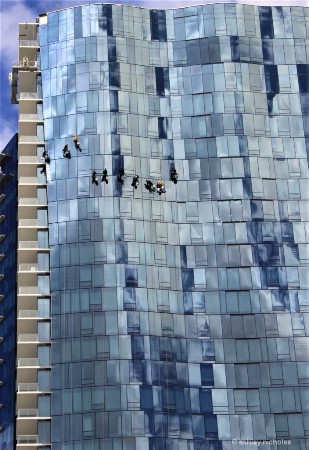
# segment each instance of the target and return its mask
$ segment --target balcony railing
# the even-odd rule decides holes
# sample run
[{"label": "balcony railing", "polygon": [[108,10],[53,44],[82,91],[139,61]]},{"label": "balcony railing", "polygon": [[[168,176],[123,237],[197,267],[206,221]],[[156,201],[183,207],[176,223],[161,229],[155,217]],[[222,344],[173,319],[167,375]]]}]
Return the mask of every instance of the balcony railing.
[{"label": "balcony railing", "polygon": [[39,386],[38,383],[19,383],[17,387],[18,387],[18,392],[36,392],[39,390]]},{"label": "balcony railing", "polygon": [[18,293],[21,295],[25,295],[23,294],[30,295],[37,295],[38,293],[38,287],[36,286],[23,286],[19,287]]},{"label": "balcony railing", "polygon": [[20,310],[18,316],[20,318],[35,318],[39,317],[38,312],[37,310]]},{"label": "balcony railing", "polygon": [[13,61],[12,64],[13,67],[23,67],[28,68],[26,67],[36,68],[37,66],[37,61],[29,61],[28,58],[26,62],[26,60],[20,61]]},{"label": "balcony railing", "polygon": [[35,444],[39,443],[39,440],[38,435],[25,435],[23,436],[21,435],[17,437],[17,444]]},{"label": "balcony railing", "polygon": [[38,142],[38,140],[37,136],[20,136],[19,138],[19,142]]},{"label": "balcony railing", "polygon": [[37,227],[38,225],[38,220],[36,219],[20,219],[18,223],[20,227]]},{"label": "balcony railing", "polygon": [[38,241],[20,241],[19,244],[19,249],[23,249],[34,248],[34,249],[38,248]]},{"label": "balcony railing", "polygon": [[36,156],[21,156],[19,159],[19,163],[38,163],[43,164],[41,163],[45,162]]},{"label": "balcony railing", "polygon": [[22,184],[39,184],[38,179],[37,177],[21,177],[23,176],[19,177],[19,183]]},{"label": "balcony railing", "polygon": [[20,198],[19,203],[19,205],[24,206],[32,205],[37,206],[39,204],[37,198]]},{"label": "balcony railing", "polygon": [[19,94],[19,99],[38,99],[38,96],[36,92],[24,92]]},{"label": "balcony railing", "polygon": [[36,121],[43,120],[38,118],[37,114],[27,114],[23,113],[25,114],[20,114],[19,116],[19,120],[24,121]]},{"label": "balcony railing", "polygon": [[18,361],[18,367],[37,367],[39,366],[38,359],[39,358],[19,358]]},{"label": "balcony railing", "polygon": [[34,46],[34,47],[38,46],[38,41],[36,40],[20,40],[19,42],[19,46]]},{"label": "balcony railing", "polygon": [[29,264],[23,263],[25,264],[19,264],[19,271],[31,272],[35,272],[38,271],[38,264]]},{"label": "balcony railing", "polygon": [[18,409],[17,413],[18,417],[38,417],[38,409]]},{"label": "balcony railing", "polygon": [[39,341],[38,334],[18,334],[18,342],[37,342]]}]

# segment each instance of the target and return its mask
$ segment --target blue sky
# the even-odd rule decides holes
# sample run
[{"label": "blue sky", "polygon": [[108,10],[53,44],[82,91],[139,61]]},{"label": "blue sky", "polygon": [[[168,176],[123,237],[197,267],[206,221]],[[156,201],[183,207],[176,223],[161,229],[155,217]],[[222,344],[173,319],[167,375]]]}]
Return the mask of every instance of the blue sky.
[{"label": "blue sky", "polygon": [[[8,80],[8,75],[11,70],[12,61],[17,60],[18,40],[18,26],[19,22],[35,22],[36,17],[42,13],[64,8],[69,7],[92,3],[100,3],[100,0],[34,0],[0,0],[0,55],[1,59],[0,80],[1,89],[0,94],[0,152],[18,129],[17,118],[17,111],[18,105],[10,105],[10,88]],[[117,0],[111,1],[105,0],[104,3],[114,3],[156,8],[174,8],[200,4],[225,2],[228,0]],[[254,4],[281,5],[291,5],[308,6],[307,0],[230,0],[230,2],[234,2]]]}]

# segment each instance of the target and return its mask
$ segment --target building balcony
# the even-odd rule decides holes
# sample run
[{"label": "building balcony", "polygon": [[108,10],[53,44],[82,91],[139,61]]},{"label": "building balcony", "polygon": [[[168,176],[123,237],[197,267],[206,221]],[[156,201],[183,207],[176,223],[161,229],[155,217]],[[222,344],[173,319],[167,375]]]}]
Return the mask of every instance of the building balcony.
[{"label": "building balcony", "polygon": [[3,222],[6,216],[4,215],[0,215],[0,224]]},{"label": "building balcony", "polygon": [[[25,58],[21,61],[13,61],[12,64],[13,69],[21,69],[25,70],[30,69],[34,70],[37,69],[37,61],[29,61],[28,58]],[[34,41],[22,41],[25,42],[36,42]]]},{"label": "building balcony", "polygon": [[43,122],[43,121],[42,117],[41,120],[35,112],[34,114],[28,113],[23,113],[19,115],[19,120],[22,121],[33,121],[37,122],[39,121]]},{"label": "building balcony", "polygon": [[34,263],[32,264],[28,264],[24,263],[26,264],[19,264],[19,271],[22,272],[35,272],[39,271],[38,266],[39,265]]},{"label": "building balcony", "polygon": [[[37,219],[20,219],[18,222],[18,226],[21,227],[38,227],[38,223]],[[1,235],[0,237],[1,239]]]},{"label": "building balcony", "polygon": [[37,40],[21,40],[19,41],[19,45],[20,47],[25,46],[29,47],[28,46],[38,47],[39,45]]},{"label": "building balcony", "polygon": [[5,239],[5,235],[3,234],[1,234],[0,237],[0,243]]},{"label": "building balcony", "polygon": [[38,318],[39,316],[38,311],[36,310],[21,310],[20,312],[19,310],[18,318],[26,319],[29,318]]},{"label": "building balcony", "polygon": [[40,339],[38,334],[33,334],[27,333],[25,334],[18,334],[17,342],[20,343],[36,343],[34,344],[43,343],[47,343],[51,342],[47,339]]},{"label": "building balcony", "polygon": [[38,358],[18,358],[17,363],[18,368],[25,367],[25,368],[32,367],[39,367]]},{"label": "building balcony", "polygon": [[37,136],[28,136],[22,135],[24,136],[19,136],[19,143],[35,143],[39,142]]},{"label": "building balcony", "polygon": [[32,417],[38,417],[38,409],[18,409],[17,414],[18,417],[24,417],[22,418],[28,417],[34,418]]},{"label": "building balcony", "polygon": [[5,194],[1,194],[0,197],[0,204],[3,202],[6,196]]},{"label": "building balcony", "polygon": [[19,383],[17,386],[17,390],[19,393],[22,392],[28,392],[26,393],[33,392],[38,392],[39,390],[39,384],[37,383]]},{"label": "building balcony", "polygon": [[47,206],[44,204],[39,204],[37,198],[20,198],[19,201],[18,205],[21,206]]},{"label": "building balcony", "polygon": [[[37,219],[19,219],[18,224],[19,227],[23,227],[38,228],[48,228],[48,224],[47,223],[41,224],[40,225]],[[1,243],[1,239],[0,241]]]},{"label": "building balcony", "polygon": [[32,251],[39,251],[37,250],[43,251],[47,251],[47,252],[51,249],[47,246],[45,247],[42,245],[33,246],[36,241],[22,241],[29,243],[29,245],[19,246],[18,250],[22,250],[27,251],[27,250]]},{"label": "building balcony", "polygon": [[21,92],[19,95],[19,99],[22,100],[38,100],[38,94],[35,92]]},{"label": "building balcony", "polygon": [[17,342],[20,343],[29,343],[29,342],[33,343],[38,343],[39,341],[39,339],[38,334],[30,334],[26,333],[28,334],[18,334],[18,337]]},{"label": "building balcony", "polygon": [[48,450],[46,449],[51,450],[50,444],[37,443],[27,444],[21,444],[17,442],[16,445],[16,450],[39,450],[41,449]]},{"label": "building balcony", "polygon": [[43,164],[44,162],[40,157],[34,156],[20,156],[19,161],[19,163],[24,164]]},{"label": "building balcony", "polygon": [[39,442],[38,436],[36,435],[28,435],[21,436],[21,435],[17,437],[17,443],[18,445],[23,444],[38,444]]},{"label": "building balcony", "polygon": [[23,176],[19,177],[19,184],[47,184],[45,183],[39,183],[38,178],[36,177],[21,177]]},{"label": "building balcony", "polygon": [[19,286],[18,294],[21,295],[37,295],[39,294],[37,286],[21,286],[20,288]]},{"label": "building balcony", "polygon": [[38,249],[38,241],[21,241],[20,240],[18,249]]}]

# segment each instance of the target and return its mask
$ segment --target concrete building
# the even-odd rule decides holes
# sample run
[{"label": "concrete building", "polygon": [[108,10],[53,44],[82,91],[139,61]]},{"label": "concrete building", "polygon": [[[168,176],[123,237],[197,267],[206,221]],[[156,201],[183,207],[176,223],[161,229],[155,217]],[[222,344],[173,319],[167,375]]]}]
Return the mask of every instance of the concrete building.
[{"label": "concrete building", "polygon": [[[16,448],[66,450],[228,450],[245,448],[245,441],[264,440],[264,449],[308,450],[309,421],[307,416],[308,256],[307,160],[308,140],[308,8],[288,6],[271,7],[226,3],[167,10],[152,10],[120,5],[92,4],[44,14],[33,24],[19,24],[19,58],[11,73],[12,103],[19,103],[18,156],[18,195],[16,425]],[[156,189],[158,180],[163,180],[166,192]],[[262,446],[248,443],[249,449]]]}]

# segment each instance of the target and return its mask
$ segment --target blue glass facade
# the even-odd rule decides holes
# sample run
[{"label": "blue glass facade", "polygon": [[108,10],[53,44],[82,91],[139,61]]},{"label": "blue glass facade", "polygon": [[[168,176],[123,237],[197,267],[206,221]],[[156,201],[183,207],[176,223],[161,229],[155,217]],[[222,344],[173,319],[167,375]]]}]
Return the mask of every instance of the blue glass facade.
[{"label": "blue glass facade", "polygon": [[0,328],[0,385],[0,402],[1,406],[0,413],[0,425],[1,429],[0,438],[0,448],[3,450],[13,450],[15,447],[15,367],[16,345],[16,280],[17,260],[16,256],[17,250],[17,133],[10,141],[0,154],[0,222],[0,315],[1,319]]},{"label": "blue glass facade", "polygon": [[[260,7],[248,5],[218,4],[163,11],[112,5],[89,5],[47,14],[47,23],[40,25],[41,66],[46,149],[51,158],[48,187],[49,235],[51,254],[52,332],[52,450],[226,450],[243,448],[239,440],[282,440],[270,448],[287,449],[284,440],[291,440],[290,450],[306,449],[308,429],[306,394],[308,379],[306,360],[308,294],[307,257],[307,168],[308,122],[304,119],[308,111],[308,9],[299,7]],[[166,194],[149,193],[144,186],[145,180],[165,180]],[[177,185],[169,179],[173,167],[180,174]],[[123,185],[116,178],[122,166],[127,176]],[[100,180],[104,167],[109,173],[108,185]],[[135,174],[141,178],[137,190],[130,185]],[[82,151],[75,150],[72,138],[77,134]],[[71,151],[71,160],[62,156],[65,143]],[[91,182],[93,170],[98,174],[99,184]]]}]

